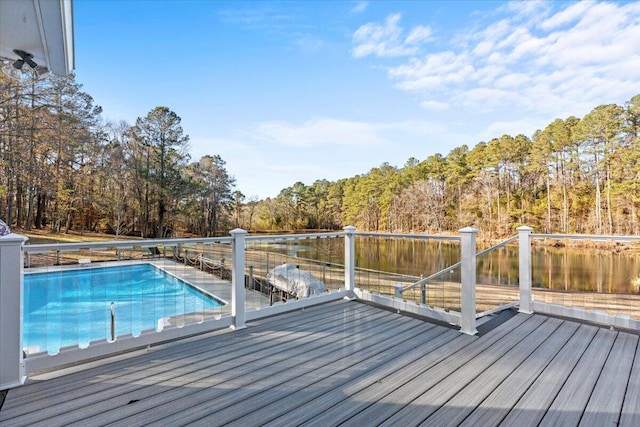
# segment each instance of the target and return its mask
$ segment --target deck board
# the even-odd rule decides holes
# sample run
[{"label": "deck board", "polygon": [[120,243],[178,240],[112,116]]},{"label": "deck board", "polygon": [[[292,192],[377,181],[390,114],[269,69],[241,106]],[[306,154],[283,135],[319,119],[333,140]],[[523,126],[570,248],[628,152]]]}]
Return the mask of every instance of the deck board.
[{"label": "deck board", "polygon": [[[253,340],[259,339],[258,344],[248,347],[241,345],[231,345],[235,350],[229,353],[219,354],[215,350],[205,354],[196,361],[189,357],[173,361],[157,372],[146,370],[147,376],[141,379],[111,386],[111,381],[107,393],[97,392],[90,396],[72,401],[67,405],[58,405],[50,410],[57,411],[56,418],[63,425],[72,425],[76,421],[78,425],[114,423],[130,414],[147,422],[152,418],[145,410],[153,410],[154,415],[160,416],[164,412],[171,413],[175,401],[180,398],[185,399],[199,389],[205,387],[209,390],[223,382],[227,386],[220,389],[245,387],[255,380],[256,376],[265,375],[264,366],[272,366],[285,359],[284,355],[291,357],[308,351],[312,349],[325,347],[334,338],[330,335],[345,333],[349,326],[358,329],[357,325],[345,323],[342,316],[320,324],[315,328],[310,327],[306,331],[281,334],[275,331],[268,334],[271,338],[265,340],[263,336],[254,337]],[[367,310],[360,320],[369,319],[373,322],[380,320],[386,313],[374,310]],[[136,405],[126,405],[131,400],[137,400]],[[300,325],[288,325],[295,331]],[[294,340],[290,339],[290,335],[296,335]]]},{"label": "deck board", "polygon": [[[75,389],[86,384],[87,379],[108,375],[125,375],[124,370],[135,371],[140,368],[150,368],[150,364],[173,358],[177,360],[183,355],[193,356],[209,352],[211,346],[220,345],[230,350],[231,340],[227,335],[230,330],[226,329],[201,336],[188,338],[181,341],[181,346],[169,345],[154,346],[150,357],[126,358],[113,363],[100,363],[93,370],[81,369],[60,370],[60,374],[69,371],[65,383],[41,381],[59,375],[55,373],[37,376],[37,382],[29,381],[29,387],[16,388],[12,391],[16,396],[21,406],[39,401],[44,397],[71,388]],[[260,339],[271,340],[270,332],[274,330],[279,331],[284,325],[289,325],[293,322],[300,327],[314,320],[309,316],[316,312],[323,313],[324,318],[343,316],[343,311],[337,306],[318,306],[305,309],[305,312],[297,311],[284,316],[272,319],[268,324],[266,319],[255,321],[250,331],[246,330],[237,331],[232,340],[241,349],[244,342],[249,343],[256,340],[251,334],[256,334]],[[360,313],[372,311],[371,307],[361,306],[353,313]],[[5,405],[4,410],[12,405]]]},{"label": "deck board", "polygon": [[[254,425],[261,423],[268,425],[288,425],[302,422],[304,419],[298,410],[312,406],[314,411],[305,410],[305,415],[310,416],[314,413],[318,413],[334,407],[343,400],[345,396],[350,395],[380,381],[394,373],[399,369],[415,362],[428,353],[447,343],[458,339],[458,342],[464,342],[464,338],[457,332],[440,328],[434,328],[426,334],[420,336],[421,343],[417,345],[410,343],[394,350],[383,354],[383,358],[376,360],[375,364],[363,362],[362,366],[353,366],[329,376],[314,384],[308,385],[302,390],[303,396],[297,395],[295,399],[282,399],[277,405],[263,406],[246,414],[234,420],[230,425]],[[270,394],[271,390],[267,390],[263,394]]]},{"label": "deck board", "polygon": [[[132,360],[130,368],[125,368],[119,363],[114,367],[106,366],[101,368],[91,381],[86,381],[82,372],[70,377],[82,376],[81,382],[66,382],[66,386],[71,386],[69,391],[59,398],[55,407],[51,407],[45,398],[36,404],[20,405],[14,409],[4,408],[2,409],[31,412],[26,419],[37,416],[32,413],[37,409],[40,417],[51,414],[55,411],[73,411],[79,408],[86,412],[90,409],[88,405],[97,402],[104,406],[108,398],[115,397],[119,401],[107,403],[118,406],[122,395],[127,401],[139,398],[138,394],[131,395],[131,393],[150,385],[163,380],[162,375],[167,375],[171,378],[176,378],[175,385],[193,378],[184,369],[207,371],[213,365],[223,363],[234,363],[239,356],[246,356],[254,347],[266,344],[285,352],[290,346],[295,345],[295,341],[287,338],[290,334],[295,334],[296,328],[304,328],[312,319],[304,320],[298,315],[284,316],[298,322],[293,327],[282,319],[274,325],[268,325],[262,329],[258,326],[256,331],[247,329],[239,331],[232,339],[222,339],[215,336],[211,341],[201,340],[197,352],[191,342],[188,346],[188,351],[182,352],[169,346],[169,347]],[[344,312],[337,310],[318,318],[326,324],[331,325],[331,318],[335,324],[343,323]],[[361,307],[353,313],[381,315],[374,310],[368,307]],[[17,389],[15,391],[24,392],[47,383],[42,383]],[[302,336],[312,336],[311,332],[305,331]],[[45,397],[56,395],[49,390]],[[290,331],[285,331],[287,324]]]},{"label": "deck board", "polygon": [[[180,397],[180,400],[172,401],[172,404],[187,405],[189,410],[172,416],[159,418],[162,423],[176,419],[172,424],[176,425],[181,422],[189,422],[205,416],[210,411],[216,412],[227,407],[231,407],[256,393],[260,390],[269,389],[282,383],[287,383],[309,372],[322,369],[335,362],[335,357],[341,358],[349,356],[343,349],[356,347],[360,345],[366,346],[372,344],[382,337],[389,339],[395,334],[400,332],[407,323],[400,319],[390,319],[381,320],[379,325],[368,332],[357,337],[346,335],[344,339],[330,345],[304,346],[294,353],[290,352],[284,357],[272,362],[268,360],[264,363],[259,363],[263,366],[249,377],[245,376],[234,378],[218,387],[201,390],[191,395]],[[136,425],[137,421],[148,422],[156,418],[134,416],[127,421]],[[230,394],[226,392],[228,387],[237,388],[236,392]],[[397,324],[395,320],[402,322]]]},{"label": "deck board", "polygon": [[443,326],[357,302],[342,300],[253,321],[243,330],[213,332],[151,347],[148,351],[140,351],[33,377],[26,386],[9,390],[0,413],[0,426],[122,425],[128,427],[139,425],[272,425],[453,425],[512,425],[563,424],[604,425],[619,421],[621,425],[640,426],[640,350],[638,336],[542,315],[517,314],[481,336],[470,337]]},{"label": "deck board", "polygon": [[[159,417],[164,420],[166,416],[161,416],[161,412],[173,414],[172,407],[177,405],[183,408],[190,408],[184,415],[195,413],[198,404],[204,402],[205,408],[210,408],[214,398],[216,402],[230,402],[234,399],[242,398],[244,393],[253,389],[256,383],[268,381],[272,378],[282,378],[286,380],[288,371],[294,366],[311,357],[330,354],[350,342],[363,339],[364,334],[346,334],[344,329],[338,329],[337,334],[344,335],[344,339],[339,342],[330,343],[326,339],[311,341],[305,341],[298,339],[285,350],[278,349],[278,353],[273,354],[271,348],[265,351],[257,349],[250,355],[235,359],[231,365],[223,364],[218,366],[219,372],[201,379],[197,382],[207,381],[207,388],[199,387],[187,391],[174,388],[147,396],[143,404],[135,408],[111,411],[100,415],[100,420],[107,419],[114,422],[125,416],[132,415],[127,421],[127,425],[137,425],[137,422],[147,423]],[[370,321],[381,324],[370,330],[369,334],[374,335],[381,334],[385,323],[392,326],[396,320],[384,320],[390,313],[382,312],[383,317],[371,317]],[[164,402],[171,402],[162,404],[162,411],[157,410],[156,405]],[[231,394],[226,394],[229,389],[237,390]],[[147,410],[153,410],[153,414],[143,413]],[[405,323],[407,319],[396,319]],[[329,334],[328,339],[334,339]]]},{"label": "deck board", "polygon": [[620,418],[620,426],[630,427],[640,425],[640,342],[636,348],[634,361],[632,370],[625,394],[625,398]]},{"label": "deck board", "polygon": [[616,425],[619,419],[627,386],[631,372],[636,348],[638,341],[638,336],[620,332],[619,333],[588,403],[580,422],[581,425]]},{"label": "deck board", "polygon": [[[140,388],[139,383],[151,384],[153,376],[159,371],[173,377],[178,377],[184,374],[180,371],[186,364],[192,369],[207,369],[211,364],[212,348],[216,349],[214,353],[217,361],[226,360],[234,360],[239,356],[245,355],[255,346],[266,343],[274,347],[281,346],[280,350],[285,352],[289,345],[287,335],[295,333],[287,319],[296,322],[296,327],[302,328],[309,322],[314,321],[307,315],[315,313],[307,311],[282,317],[275,323],[264,327],[256,326],[255,330],[240,330],[232,341],[223,336],[216,336],[211,338],[188,343],[184,349],[171,346],[129,361],[122,361],[112,365],[100,366],[93,375],[89,372],[80,372],[67,376],[64,383],[42,382],[16,389],[18,406],[5,405],[3,411],[22,413],[45,410],[49,412],[39,413],[41,417],[53,410],[66,411],[79,407],[83,408],[87,402],[100,401],[112,396],[118,396]],[[326,322],[335,317],[334,322],[341,323],[343,314],[341,310],[332,311],[325,314],[321,311],[317,311],[321,316],[318,320]],[[63,389],[70,390],[57,402],[56,409],[50,407],[47,397],[58,394]],[[379,315],[374,309],[362,305],[353,313]],[[287,325],[292,331],[282,331]],[[158,382],[164,380],[158,377]],[[307,336],[312,332],[305,332]]]},{"label": "deck board", "polygon": [[[556,319],[551,319],[554,323],[545,324],[545,329],[548,334],[536,337],[532,334],[488,368],[425,420],[422,424],[440,425],[447,424],[460,424],[481,404],[487,402],[493,413],[497,413],[499,408],[511,408],[544,367],[569,339],[577,329],[578,325],[572,322],[563,322]],[[486,422],[482,425],[496,425],[497,422],[492,423]],[[558,329],[552,329],[555,323]]]},{"label": "deck board", "polygon": [[617,332],[604,329],[600,329],[595,337],[570,375],[541,421],[540,426],[559,425],[578,425],[596,383],[617,336]]},{"label": "deck board", "polygon": [[558,324],[555,319],[537,319],[535,317],[475,357],[471,363],[463,363],[441,381],[428,388],[421,384],[415,384],[414,387],[422,387],[423,391],[413,400],[400,408],[400,410],[384,421],[383,425],[418,425],[427,417],[443,406],[450,399],[471,383],[499,360],[505,358],[513,349],[515,358],[520,355],[515,352],[528,351],[529,346],[534,348],[547,338],[550,326],[555,330]]},{"label": "deck board", "polygon": [[[526,363],[522,365],[503,383],[492,392],[464,421],[460,426],[498,425],[506,419],[505,425],[535,425],[541,420],[561,386],[595,334],[598,328],[578,324],[574,322],[564,322],[567,328],[572,326],[576,328],[576,332],[563,343],[563,347],[556,353],[542,349],[533,354]],[[565,339],[561,334],[555,334],[560,339]]]},{"label": "deck board", "polygon": [[[430,354],[413,365],[398,371],[384,381],[377,383],[326,411],[306,423],[310,425],[326,425],[348,421],[353,424],[361,417],[369,421],[368,426],[376,423],[378,417],[384,419],[389,413],[392,408],[399,409],[398,405],[402,405],[413,400],[421,393],[425,386],[434,384],[455,373],[458,368],[468,361],[474,359],[488,348],[500,342],[511,330],[509,326],[504,324],[485,335],[482,340],[476,338],[460,349],[455,343],[452,349],[445,345],[437,351]],[[531,319],[523,315],[515,317],[516,330],[528,323],[525,328],[534,329],[536,323],[544,321],[544,319]],[[356,416],[356,420],[348,420]],[[533,320],[530,324],[527,320]]]},{"label": "deck board", "polygon": [[327,377],[342,373],[347,369],[354,366],[360,369],[366,369],[367,363],[377,363],[375,356],[385,351],[389,352],[387,356],[396,357],[402,354],[404,344],[420,333],[426,333],[430,328],[426,325],[416,325],[415,329],[405,330],[404,334],[395,328],[388,328],[385,324],[383,333],[378,332],[368,340],[361,340],[356,344],[359,350],[352,352],[343,352],[340,362],[336,364],[333,359],[325,357],[334,350],[324,347],[321,354],[305,353],[302,360],[294,361],[294,366],[274,375],[266,375],[264,379],[251,384],[251,389],[242,393],[237,393],[231,398],[211,399],[210,393],[201,393],[205,396],[198,397],[200,404],[183,413],[161,419],[162,424],[166,422],[172,425],[197,422],[196,424],[209,425],[218,422],[222,424],[230,422],[242,416],[246,410],[252,408],[252,404],[262,406],[259,401],[265,397],[277,404],[278,400],[285,398],[293,391],[302,389]]}]

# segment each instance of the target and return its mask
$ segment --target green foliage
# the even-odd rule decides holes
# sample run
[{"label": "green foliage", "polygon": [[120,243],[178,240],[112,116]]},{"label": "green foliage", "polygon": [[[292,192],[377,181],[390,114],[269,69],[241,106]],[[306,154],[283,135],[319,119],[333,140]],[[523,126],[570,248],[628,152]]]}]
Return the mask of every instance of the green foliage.
[{"label": "green foliage", "polygon": [[126,123],[101,123],[101,109],[73,78],[53,77],[43,81],[25,79],[19,83],[0,76],[0,213],[13,227],[50,227],[55,231],[99,231],[146,236],[169,236],[182,232],[208,236],[224,234],[231,228],[268,230],[337,229],[352,224],[362,230],[443,233],[471,225],[477,227],[485,238],[512,235],[519,224],[527,224],[542,232],[640,234],[640,94],[621,105],[599,105],[583,118],[556,119],[530,137],[523,135],[503,135],[473,146],[461,145],[445,155],[435,153],[422,161],[410,156],[402,168],[385,163],[363,174],[333,182],[323,179],[308,185],[300,181],[282,190],[276,198],[261,200],[241,194],[220,155],[206,155],[192,163],[187,152],[189,139],[181,127],[179,116],[167,107],[156,107],[132,126]]},{"label": "green foliage", "polygon": [[[435,154],[422,161],[411,156],[401,169],[385,163],[365,174],[332,182],[323,181],[321,188],[308,187],[299,182],[281,192],[276,201],[268,200],[260,202],[262,223],[278,229],[337,228],[351,224],[363,230],[379,230],[409,232],[436,232],[453,231],[468,225],[478,227],[485,237],[501,237],[514,234],[518,225],[527,224],[542,232],[619,233],[639,234],[640,225],[640,95],[636,95],[622,107],[615,105],[599,106],[582,119],[571,117],[555,120],[542,130],[536,131],[531,139],[524,135],[506,135],[476,144],[471,150],[465,145],[454,148],[446,156]],[[317,218],[333,218],[333,222],[321,223]]]},{"label": "green foliage", "polygon": [[53,232],[76,230],[163,237],[176,234],[177,230],[207,235],[224,232],[230,224],[231,191],[235,183],[224,168],[225,162],[218,156],[205,156],[196,164],[189,165],[188,138],[180,125],[180,117],[167,107],[156,107],[145,116],[137,119],[135,127],[125,123],[102,123],[100,116],[102,110],[71,76],[70,78],[51,77],[42,81],[25,79],[16,83],[0,74],[0,163],[4,166],[0,172],[0,188],[6,189],[6,197],[0,198],[0,212],[12,225],[28,229],[50,227]]}]

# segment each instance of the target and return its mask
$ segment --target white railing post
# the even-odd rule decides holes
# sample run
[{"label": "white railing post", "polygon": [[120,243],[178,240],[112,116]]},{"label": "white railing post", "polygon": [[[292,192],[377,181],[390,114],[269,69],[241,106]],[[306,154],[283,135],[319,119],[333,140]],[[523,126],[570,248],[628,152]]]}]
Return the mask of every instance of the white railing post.
[{"label": "white railing post", "polygon": [[477,333],[476,324],[476,238],[477,230],[471,227],[467,227],[459,230],[461,234],[461,327],[460,332],[470,335],[474,335]]},{"label": "white railing post", "polygon": [[352,226],[345,226],[343,229],[345,233],[344,240],[345,238],[345,249],[344,253],[345,259],[344,258],[345,274],[344,278],[345,284],[345,289],[352,292],[355,288],[355,233],[356,227]]},{"label": "white railing post", "polygon": [[231,231],[230,233],[233,238],[232,249],[232,291],[231,312],[233,319],[232,329],[241,329],[245,328],[245,254],[245,236],[248,232],[239,228]]},{"label": "white railing post", "polygon": [[528,314],[532,314],[533,312],[531,308],[532,302],[532,275],[531,252],[531,236],[532,228],[527,226],[522,226],[517,228],[519,239],[519,312]]},{"label": "white railing post", "polygon": [[21,385],[25,382],[22,341],[23,299],[23,255],[22,246],[29,238],[15,234],[0,236],[0,337],[1,341],[0,346],[0,391]]},{"label": "white railing post", "polygon": [[403,287],[403,285],[401,284],[397,284],[393,285],[394,289],[394,298],[401,300],[403,299],[402,293]]}]

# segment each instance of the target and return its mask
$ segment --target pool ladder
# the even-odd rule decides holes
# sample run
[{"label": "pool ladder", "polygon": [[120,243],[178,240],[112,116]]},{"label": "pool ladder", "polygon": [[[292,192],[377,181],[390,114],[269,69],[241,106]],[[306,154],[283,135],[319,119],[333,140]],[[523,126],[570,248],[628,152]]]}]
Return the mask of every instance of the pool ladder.
[{"label": "pool ladder", "polygon": [[111,301],[110,306],[110,321],[111,319],[110,326],[110,340],[111,342],[115,341],[115,303]]}]

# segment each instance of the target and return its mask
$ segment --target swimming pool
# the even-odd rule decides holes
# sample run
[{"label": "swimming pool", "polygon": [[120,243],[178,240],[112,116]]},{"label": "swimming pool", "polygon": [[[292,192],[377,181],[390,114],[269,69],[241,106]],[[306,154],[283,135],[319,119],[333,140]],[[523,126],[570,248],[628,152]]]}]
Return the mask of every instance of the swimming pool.
[{"label": "swimming pool", "polygon": [[157,329],[161,319],[187,313],[195,313],[221,306],[225,303],[200,291],[181,280],[150,264],[136,264],[123,266],[88,268],[42,273],[26,273],[24,277],[23,346],[30,353],[44,351],[54,354],[62,347],[77,345],[84,348],[93,340],[110,339],[112,304],[114,313],[115,337],[130,334],[137,337],[143,331]]}]

